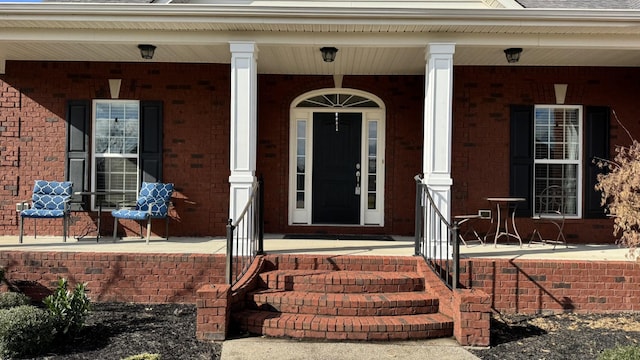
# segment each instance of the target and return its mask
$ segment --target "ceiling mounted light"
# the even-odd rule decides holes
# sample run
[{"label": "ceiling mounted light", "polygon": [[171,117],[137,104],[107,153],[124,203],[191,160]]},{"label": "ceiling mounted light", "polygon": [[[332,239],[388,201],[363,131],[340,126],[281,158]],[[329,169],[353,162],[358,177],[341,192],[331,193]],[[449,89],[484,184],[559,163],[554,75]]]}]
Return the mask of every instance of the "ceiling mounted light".
[{"label": "ceiling mounted light", "polygon": [[154,55],[154,52],[156,48],[156,46],[148,44],[139,44],[138,47],[140,50],[141,55],[143,59],[152,59]]},{"label": "ceiling mounted light", "polygon": [[519,61],[520,55],[524,49],[520,48],[509,48],[504,50],[505,55],[508,62],[509,63],[515,63]]},{"label": "ceiling mounted light", "polygon": [[322,47],[320,50],[322,54],[322,58],[324,62],[332,62],[335,60],[338,49],[334,47]]}]

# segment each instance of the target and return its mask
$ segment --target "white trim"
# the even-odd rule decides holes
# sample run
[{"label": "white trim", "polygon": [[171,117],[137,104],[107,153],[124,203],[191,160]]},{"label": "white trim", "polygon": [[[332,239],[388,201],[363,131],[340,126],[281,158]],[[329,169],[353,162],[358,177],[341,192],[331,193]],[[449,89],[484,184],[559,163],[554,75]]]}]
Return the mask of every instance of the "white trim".
[{"label": "white trim", "polygon": [[[360,208],[360,223],[355,226],[384,226],[385,182],[385,129],[386,117],[384,104],[380,98],[370,93],[355,89],[330,88],[311,91],[301,95],[292,101],[290,109],[289,163],[288,214],[288,224],[297,226],[302,225],[317,225],[312,223],[312,214],[313,138],[313,114],[319,112],[362,113],[361,146],[361,185]],[[374,101],[380,108],[366,108],[350,107],[344,108],[310,107],[296,108],[299,103],[306,99],[325,94],[337,94],[335,93],[357,95]],[[364,170],[368,160],[368,129],[369,121],[378,121],[377,148],[377,155],[376,210],[367,209],[368,175]],[[296,183],[297,128],[297,121],[306,121],[305,166],[305,209],[296,209]],[[354,226],[350,224],[336,224],[327,226]]]},{"label": "white trim", "polygon": [[[535,170],[536,164],[550,165],[559,164],[577,165],[576,176],[576,215],[565,214],[565,219],[578,219],[582,218],[583,210],[583,175],[583,162],[584,156],[583,152],[584,136],[584,114],[582,105],[565,105],[543,104],[538,104],[534,106],[534,118],[532,146],[533,146],[533,172],[531,181],[533,187],[532,192],[534,199],[532,203],[534,206],[534,215],[537,210],[535,206],[536,202],[535,182],[536,176]],[[536,117],[536,110],[541,108],[546,109],[574,109],[578,111],[578,123],[579,127],[577,136],[578,138],[578,147],[577,152],[578,158],[574,160],[537,159],[535,155],[536,135],[536,127],[535,123]]]},{"label": "white trim", "polygon": [[[137,164],[136,168],[137,170],[136,179],[140,179],[140,144],[141,118],[140,101],[138,100],[101,99],[92,99],[91,118],[91,159],[90,157],[91,167],[90,179],[91,185],[91,191],[96,191],[97,182],[96,165],[98,156],[96,154],[96,129],[97,131],[96,117],[97,103],[130,103],[138,105],[138,143],[136,155],[128,154],[127,155],[123,154],[108,154],[104,156],[99,156],[99,158],[116,158],[120,159],[125,158],[135,158]],[[91,196],[91,207],[92,211],[97,211],[96,201],[95,196]],[[136,184],[135,194],[139,193],[139,181],[136,180]],[[107,209],[103,206],[103,210]]]}]

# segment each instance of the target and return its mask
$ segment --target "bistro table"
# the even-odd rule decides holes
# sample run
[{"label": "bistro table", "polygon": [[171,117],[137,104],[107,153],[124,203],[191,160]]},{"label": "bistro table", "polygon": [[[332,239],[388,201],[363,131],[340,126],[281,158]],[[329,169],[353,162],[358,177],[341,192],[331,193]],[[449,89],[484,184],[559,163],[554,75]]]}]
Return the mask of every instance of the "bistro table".
[{"label": "bistro table", "polygon": [[[106,196],[111,195],[121,195],[125,192],[103,191],[78,191],[73,193],[75,195],[96,197],[96,202],[98,210],[95,223],[96,229],[95,228],[96,236],[96,242],[99,242],[101,235],[101,221],[103,201]],[[78,240],[84,237],[87,233],[77,238]]]},{"label": "bistro table", "polygon": [[[496,247],[498,239],[503,236],[508,237],[506,238],[512,237],[518,240],[521,248],[522,246],[522,240],[516,226],[515,217],[516,208],[519,202],[525,202],[527,198],[513,197],[488,197],[487,200],[496,206],[497,212],[496,225],[496,229],[494,237],[494,247]],[[509,210],[511,213],[511,231],[509,228]],[[502,210],[503,206],[505,210],[504,219],[504,224],[502,221]],[[509,204],[515,204],[512,206]]]}]

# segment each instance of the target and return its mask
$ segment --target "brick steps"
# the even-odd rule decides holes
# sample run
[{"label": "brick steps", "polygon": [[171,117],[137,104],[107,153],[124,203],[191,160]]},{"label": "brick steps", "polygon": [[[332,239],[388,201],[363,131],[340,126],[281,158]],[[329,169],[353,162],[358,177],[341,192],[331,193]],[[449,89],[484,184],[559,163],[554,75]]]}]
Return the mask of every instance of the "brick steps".
[{"label": "brick steps", "polygon": [[372,293],[313,293],[297,291],[289,291],[273,289],[265,289],[250,294],[246,304],[253,309],[267,310],[288,313],[349,316],[386,316],[403,315],[426,314],[438,312],[439,299],[422,292]]},{"label": "brick steps", "polygon": [[398,340],[421,339],[451,336],[453,329],[453,321],[448,317],[439,313],[430,314],[391,316],[335,316],[271,312],[254,310],[246,310],[233,316],[235,322],[246,324],[246,330],[252,333],[276,337],[286,337],[312,339],[332,339],[369,341],[374,340]]},{"label": "brick steps", "polygon": [[232,322],[238,329],[259,335],[305,339],[353,340],[367,341],[420,339],[453,336],[453,320],[439,311],[440,302],[437,296],[426,291],[425,276],[418,272],[416,259],[405,257],[331,257],[289,254],[280,256],[267,256],[264,269],[256,278],[256,285],[243,294],[243,309],[232,313]]}]

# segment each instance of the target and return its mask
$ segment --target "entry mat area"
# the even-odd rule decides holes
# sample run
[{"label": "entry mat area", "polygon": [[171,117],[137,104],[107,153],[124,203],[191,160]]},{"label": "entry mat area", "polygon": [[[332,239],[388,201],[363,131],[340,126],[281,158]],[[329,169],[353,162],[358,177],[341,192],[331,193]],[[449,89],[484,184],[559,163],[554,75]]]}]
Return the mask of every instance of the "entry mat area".
[{"label": "entry mat area", "polygon": [[283,238],[286,239],[299,239],[322,240],[357,240],[390,241],[395,241],[392,237],[388,235],[373,235],[343,234],[339,235],[325,234],[285,234]]}]

